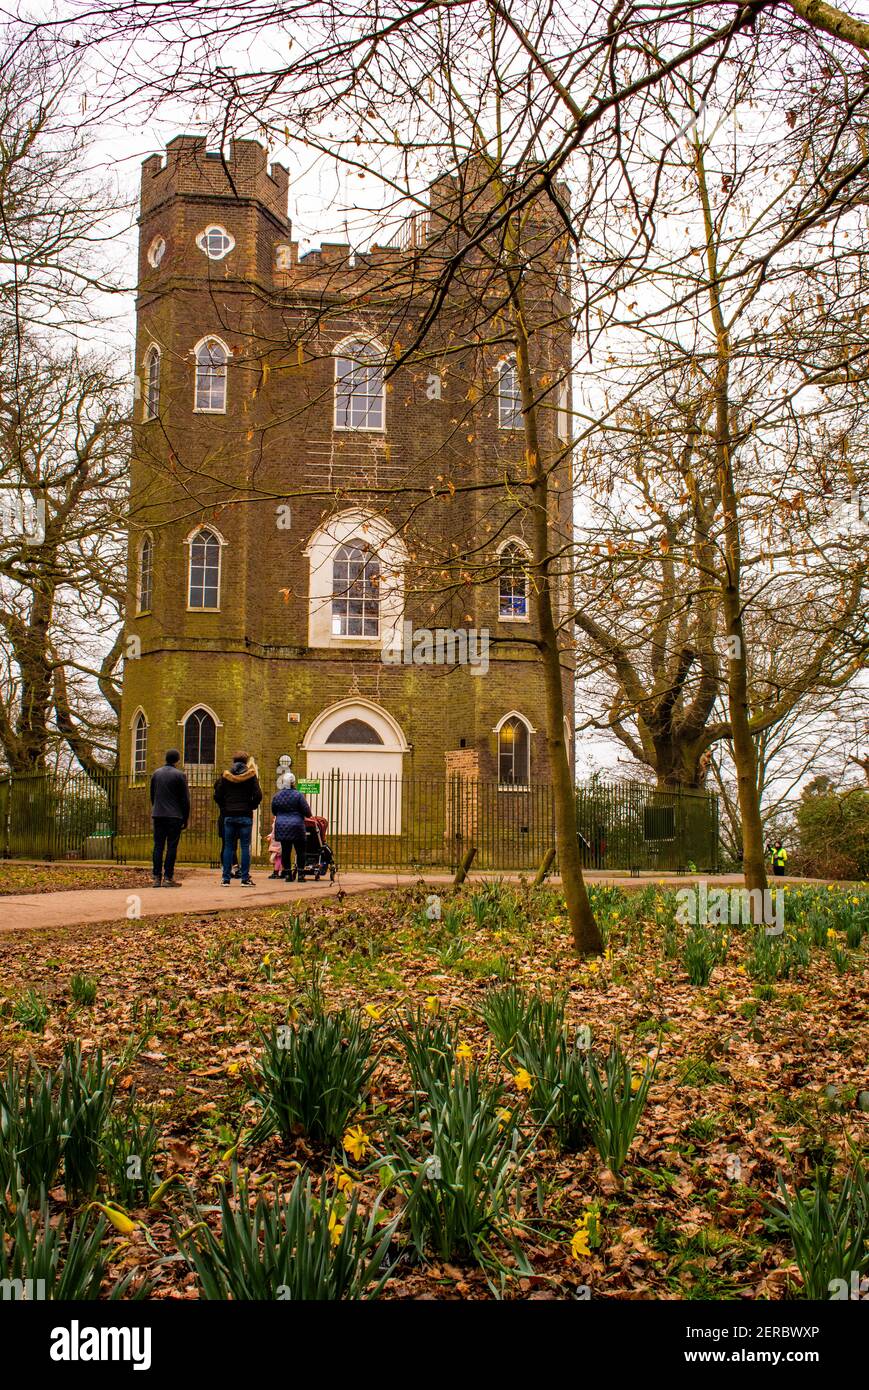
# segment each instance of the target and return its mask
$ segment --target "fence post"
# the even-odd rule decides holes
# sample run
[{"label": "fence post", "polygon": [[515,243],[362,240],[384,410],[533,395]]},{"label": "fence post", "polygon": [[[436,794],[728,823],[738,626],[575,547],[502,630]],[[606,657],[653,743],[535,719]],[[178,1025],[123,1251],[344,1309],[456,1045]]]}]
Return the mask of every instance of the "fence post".
[{"label": "fence post", "polygon": [[11,789],[12,781],[11,776],[0,781],[0,820],[2,820],[2,849],[0,853],[4,859],[9,857],[9,841],[11,806]]},{"label": "fence post", "polygon": [[550,847],[546,852],[535,877],[533,886],[538,887],[542,885],[549,873],[556,854],[556,847]]},{"label": "fence post", "polygon": [[465,855],[463,860],[456,873],[454,880],[454,886],[460,886],[464,881],[475,857],[477,853],[477,846],[471,846]]}]

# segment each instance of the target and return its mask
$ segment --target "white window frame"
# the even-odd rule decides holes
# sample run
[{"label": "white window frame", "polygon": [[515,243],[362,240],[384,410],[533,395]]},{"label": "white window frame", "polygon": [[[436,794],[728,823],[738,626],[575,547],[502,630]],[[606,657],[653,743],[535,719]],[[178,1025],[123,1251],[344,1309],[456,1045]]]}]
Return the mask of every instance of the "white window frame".
[{"label": "white window frame", "polygon": [[[157,344],[152,342],[146,350],[143,360],[143,421],[147,422],[159,418],[162,368],[162,353],[160,348]],[[156,361],[156,408],[152,408],[151,391],[151,365]]]},{"label": "white window frame", "polygon": [[[151,612],[153,600],[154,542],[152,533],[146,532],[141,538],[138,549],[137,556],[136,607],[137,617]],[[146,545],[150,545],[150,569],[149,573],[150,585],[150,600],[146,606],[142,602],[143,589],[142,581],[144,573],[143,558]]]},{"label": "white window frame", "polygon": [[159,234],[154,237],[149,245],[146,255],[148,263],[153,269],[157,269],[161,263],[165,255],[167,247],[167,243],[165,237]]},{"label": "white window frame", "polygon": [[[193,349],[194,369],[194,395],[193,412],[199,414],[215,414],[222,415],[226,414],[228,402],[228,384],[229,380],[228,367],[232,353],[225,341],[217,334],[207,334],[196,343]],[[199,354],[200,350],[212,343],[217,345],[224,351],[225,355],[223,383],[224,383],[223,402],[221,406],[199,405]]]},{"label": "white window frame", "polygon": [[505,539],[499,547],[497,552],[499,560],[498,587],[498,622],[515,622],[526,623],[530,622],[530,577],[526,569],[524,573],[525,581],[525,606],[526,610],[524,614],[505,614],[501,612],[501,582],[504,572],[504,558],[505,552],[511,549],[520,551],[527,562],[531,558],[529,546],[520,538],[512,536]]},{"label": "white window frame", "polygon": [[[515,353],[500,360],[496,367],[497,381],[498,429],[506,431],[517,431],[523,428],[521,404],[521,393],[519,389],[518,374]],[[507,371],[512,372],[515,384],[515,391],[510,398],[512,403],[509,416],[506,420],[505,397],[503,391],[503,380]]]},{"label": "white window frame", "polygon": [[[503,792],[516,792],[529,790],[531,781],[531,756],[532,752],[531,737],[537,731],[528,719],[521,711],[514,709],[504,714],[493,729],[497,739],[497,773],[498,791]],[[503,728],[511,720],[517,720],[525,726],[527,733],[527,781],[520,783],[506,783],[501,781],[501,736]]]},{"label": "white window frame", "polygon": [[[235,247],[236,243],[230,232],[221,224],[208,224],[196,237],[196,245],[209,260],[220,261],[226,258]],[[210,234],[218,231],[228,244],[218,253],[212,252],[209,248]]]},{"label": "white window frame", "polygon": [[[386,434],[386,386],[384,375],[387,354],[382,344],[375,338],[367,337],[363,334],[353,334],[343,339],[334,349],[332,355],[335,363],[334,374],[333,429],[340,432],[355,434],[363,433],[378,434]],[[342,360],[354,360],[347,357],[344,351],[352,346],[363,346],[371,349],[379,355],[381,370],[381,388],[380,392],[381,410],[381,424],[368,423],[359,425],[339,423],[339,382],[343,379],[339,374],[339,365]]]},{"label": "white window frame", "polygon": [[[187,536],[184,543],[187,548],[186,589],[186,607],[188,612],[205,613],[217,613],[221,611],[222,593],[222,554],[226,542],[216,527],[209,523],[203,522],[196,526]],[[217,604],[213,606],[195,606],[190,603],[192,568],[192,547],[196,537],[203,531],[207,531],[216,538],[218,545],[217,596]],[[192,708],[200,708],[199,704]]]},{"label": "white window frame", "polygon": [[[372,642],[380,640],[381,628],[381,585],[382,565],[379,554],[361,537],[351,537],[337,546],[332,558],[332,598],[331,631],[333,637],[341,641],[356,642]],[[376,608],[376,631],[372,633],[335,632],[335,602],[350,603],[349,583],[343,594],[336,589],[335,568],[340,551],[358,551],[365,557],[363,561],[363,595],[361,599],[363,610],[360,618],[364,627],[366,615],[366,604]],[[377,568],[377,598],[367,598],[364,592],[365,582],[364,575],[370,561],[376,562]],[[343,615],[345,622],[349,623],[351,615],[349,611]]]}]

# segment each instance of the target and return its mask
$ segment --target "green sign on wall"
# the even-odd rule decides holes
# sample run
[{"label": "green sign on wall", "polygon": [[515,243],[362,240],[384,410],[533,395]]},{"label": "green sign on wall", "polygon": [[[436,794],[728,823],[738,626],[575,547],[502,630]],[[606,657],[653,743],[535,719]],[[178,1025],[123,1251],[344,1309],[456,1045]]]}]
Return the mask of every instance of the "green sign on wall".
[{"label": "green sign on wall", "polygon": [[297,785],[298,792],[308,795],[319,794],[321,789],[321,784],[319,780],[298,780]]}]

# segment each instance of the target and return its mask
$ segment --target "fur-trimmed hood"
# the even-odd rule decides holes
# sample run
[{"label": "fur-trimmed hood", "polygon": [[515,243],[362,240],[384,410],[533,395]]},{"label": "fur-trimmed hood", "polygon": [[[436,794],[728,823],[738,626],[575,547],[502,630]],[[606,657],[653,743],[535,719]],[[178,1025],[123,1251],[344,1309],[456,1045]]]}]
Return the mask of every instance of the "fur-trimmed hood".
[{"label": "fur-trimmed hood", "polygon": [[262,791],[255,766],[248,767],[243,763],[235,760],[230,769],[223,772],[217,779],[213,796],[224,816],[250,816],[262,800]]},{"label": "fur-trimmed hood", "polygon": [[221,776],[228,781],[234,783],[241,783],[257,776],[256,768],[249,768],[245,767],[240,773],[235,773],[230,770],[225,770]]}]

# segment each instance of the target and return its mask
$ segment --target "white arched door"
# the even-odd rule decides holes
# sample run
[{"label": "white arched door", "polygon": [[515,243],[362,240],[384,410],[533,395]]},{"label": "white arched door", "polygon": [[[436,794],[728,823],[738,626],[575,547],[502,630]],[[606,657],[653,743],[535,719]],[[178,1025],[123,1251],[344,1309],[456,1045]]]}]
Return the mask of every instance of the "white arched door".
[{"label": "white arched door", "polygon": [[310,798],[314,814],[325,814],[332,822],[332,829],[341,834],[401,835],[403,757],[409,748],[400,726],[382,707],[360,699],[346,699],[330,707],[314,720],[302,745],[307,755],[307,779],[320,781],[320,793]]}]

